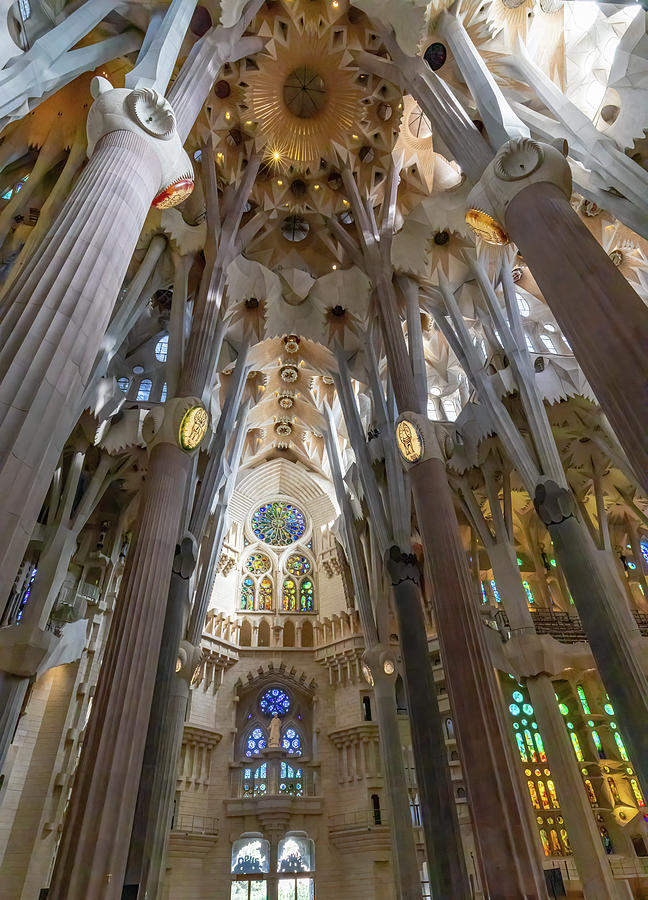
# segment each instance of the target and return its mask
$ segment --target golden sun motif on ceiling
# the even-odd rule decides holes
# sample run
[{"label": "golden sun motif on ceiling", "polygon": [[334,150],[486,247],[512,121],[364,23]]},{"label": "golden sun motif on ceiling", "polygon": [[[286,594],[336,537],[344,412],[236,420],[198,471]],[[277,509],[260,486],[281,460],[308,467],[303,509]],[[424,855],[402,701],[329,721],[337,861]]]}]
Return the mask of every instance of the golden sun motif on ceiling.
[{"label": "golden sun motif on ceiling", "polygon": [[346,50],[336,51],[331,49],[329,37],[312,34],[296,35],[284,46],[274,42],[274,57],[260,53],[256,58],[259,70],[249,74],[249,85],[245,93],[252,119],[258,122],[258,139],[263,141],[270,156],[302,165],[318,164],[321,157],[329,155],[332,145],[355,150],[352,130],[362,115],[362,91],[356,83],[358,72]]}]

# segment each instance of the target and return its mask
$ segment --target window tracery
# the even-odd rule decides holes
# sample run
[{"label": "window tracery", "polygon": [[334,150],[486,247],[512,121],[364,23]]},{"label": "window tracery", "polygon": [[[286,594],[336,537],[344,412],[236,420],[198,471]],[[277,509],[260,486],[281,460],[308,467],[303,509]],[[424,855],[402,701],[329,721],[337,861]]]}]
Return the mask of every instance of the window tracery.
[{"label": "window tracery", "polygon": [[261,751],[267,748],[267,739],[264,731],[261,727],[257,726],[250,731],[246,742],[245,757],[251,757],[260,755]]},{"label": "window tracery", "polygon": [[274,501],[260,506],[252,515],[251,524],[252,530],[257,538],[267,544],[278,547],[287,546],[299,540],[306,530],[306,523],[304,515],[297,507],[284,501]]}]

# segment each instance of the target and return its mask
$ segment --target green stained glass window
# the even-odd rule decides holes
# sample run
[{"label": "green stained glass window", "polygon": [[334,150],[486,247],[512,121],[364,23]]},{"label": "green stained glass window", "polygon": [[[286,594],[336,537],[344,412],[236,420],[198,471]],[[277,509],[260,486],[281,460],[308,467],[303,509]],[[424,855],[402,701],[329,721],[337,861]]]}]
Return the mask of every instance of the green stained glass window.
[{"label": "green stained glass window", "polygon": [[246,570],[252,574],[257,575],[264,574],[270,570],[271,566],[271,562],[267,555],[263,553],[253,553],[247,558],[245,565]]},{"label": "green stained glass window", "polygon": [[522,581],[523,585],[527,598],[529,604],[534,604],[534,599],[533,594],[529,584],[527,581]]},{"label": "green stained glass window", "polygon": [[577,685],[577,691],[583,710],[586,715],[590,715],[591,714],[587,699],[582,685]]},{"label": "green stained glass window", "polygon": [[289,557],[286,563],[286,568],[291,575],[302,576],[310,572],[311,568],[311,563],[306,557],[300,554],[294,554]]},{"label": "green stained glass window", "polygon": [[275,546],[287,546],[299,540],[305,532],[306,525],[304,515],[297,507],[284,501],[273,501],[258,508],[254,513],[251,521],[252,529],[256,537],[268,544]]},{"label": "green stained glass window", "polygon": [[614,738],[618,749],[621,756],[624,761],[628,761],[628,756],[624,745],[620,735],[618,732],[614,732]]},{"label": "green stained glass window", "polygon": [[259,594],[258,609],[264,611],[268,611],[272,609],[272,581],[266,575],[261,581],[259,587]]},{"label": "green stained glass window", "polygon": [[254,605],[255,589],[253,580],[247,575],[243,580],[241,591],[241,610],[254,610]]},{"label": "green stained glass window", "polygon": [[576,756],[579,761],[583,761],[584,758],[582,752],[577,736],[572,732],[570,736],[574,750]]},{"label": "green stained glass window", "polygon": [[289,577],[284,580],[282,595],[282,611],[296,611],[297,605],[297,598],[295,582],[292,578]]},{"label": "green stained glass window", "polygon": [[313,587],[312,583],[308,578],[302,582],[300,589],[300,611],[305,612],[313,612]]}]

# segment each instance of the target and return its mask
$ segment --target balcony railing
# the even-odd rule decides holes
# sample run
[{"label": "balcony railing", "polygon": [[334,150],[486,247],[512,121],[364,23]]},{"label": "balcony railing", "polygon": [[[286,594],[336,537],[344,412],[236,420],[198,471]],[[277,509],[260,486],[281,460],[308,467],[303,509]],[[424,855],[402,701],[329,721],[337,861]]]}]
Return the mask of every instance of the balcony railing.
[{"label": "balcony railing", "polygon": [[387,823],[386,818],[384,813],[367,809],[362,809],[329,816],[329,832],[343,831],[348,829],[386,827]]},{"label": "balcony railing", "polygon": [[172,831],[188,834],[211,836],[216,836],[219,831],[219,822],[218,818],[186,814],[182,814],[174,817],[172,825]]}]

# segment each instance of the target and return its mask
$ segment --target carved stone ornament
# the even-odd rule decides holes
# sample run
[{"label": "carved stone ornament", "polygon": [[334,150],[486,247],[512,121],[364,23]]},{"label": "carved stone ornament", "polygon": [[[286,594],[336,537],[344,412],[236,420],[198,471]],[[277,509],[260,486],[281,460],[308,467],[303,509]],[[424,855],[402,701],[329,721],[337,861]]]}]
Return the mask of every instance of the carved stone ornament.
[{"label": "carved stone ornament", "polygon": [[193,166],[184,148],[176,127],[176,119],[171,105],[161,94],[151,89],[139,89],[113,88],[108,79],[98,76],[91,81],[91,91],[94,101],[87,116],[88,157],[92,155],[99,140],[112,132],[133,132],[144,138],[151,152],[157,159],[160,169],[160,182],[152,205],[164,209],[178,205],[192,192],[194,185]]},{"label": "carved stone ornament", "polygon": [[417,558],[414,554],[402,552],[398,546],[395,545],[390,548],[386,558],[386,567],[391,579],[392,586],[397,586],[405,581],[412,581],[415,585],[420,585],[420,571]]},{"label": "carved stone ornament", "polygon": [[157,407],[149,411],[142,425],[142,435],[150,451],[152,447],[160,443],[179,445],[187,453],[196,452],[206,434],[209,426],[209,415],[198,398],[186,397],[184,398],[170,398],[162,409]]},{"label": "carved stone ornament", "polygon": [[560,486],[552,480],[548,479],[537,484],[534,499],[534,506],[543,523],[548,526],[560,523],[575,515],[575,507],[573,497],[570,491]]},{"label": "carved stone ornament", "polygon": [[539,168],[544,159],[544,152],[541,145],[529,138],[522,138],[511,140],[500,149],[494,160],[494,170],[497,177],[504,181],[517,181],[527,177]]},{"label": "carved stone ornament", "polygon": [[429,458],[436,458],[445,462],[451,457],[454,450],[453,440],[443,425],[432,423],[426,417],[419,413],[407,411],[401,414],[396,422],[394,435],[401,460],[405,468],[409,468]]},{"label": "carved stone ornament", "polygon": [[505,234],[506,214],[509,204],[528,187],[536,183],[553,184],[570,200],[572,192],[571,169],[566,159],[567,147],[563,140],[559,146],[536,142],[527,137],[509,141],[501,147],[495,158],[484,171],[480,180],[471,191],[467,200],[467,207],[470,211],[477,210],[483,215],[490,216]]},{"label": "carved stone ornament", "polygon": [[130,114],[148,134],[163,140],[168,140],[172,138],[176,123],[174,112],[168,101],[153,88],[133,89],[126,98],[126,106]]},{"label": "carved stone ornament", "polygon": [[197,560],[197,544],[195,538],[188,531],[183,537],[180,543],[176,545],[176,550],[173,562],[172,570],[174,575],[186,581],[190,579],[194,571]]}]

